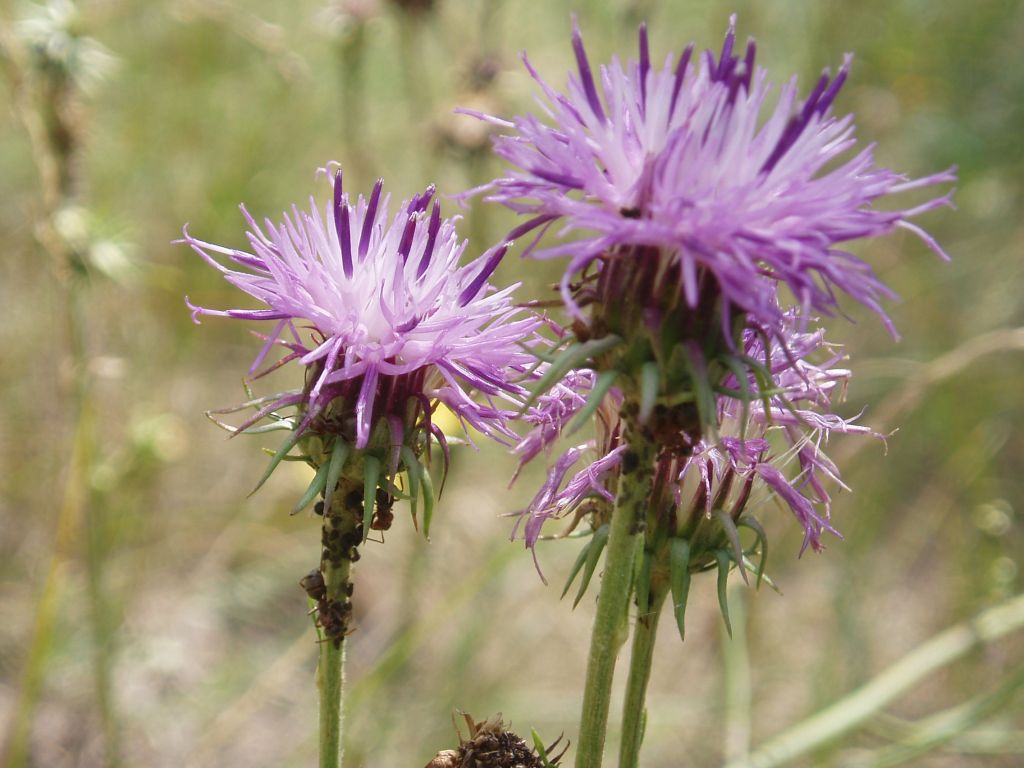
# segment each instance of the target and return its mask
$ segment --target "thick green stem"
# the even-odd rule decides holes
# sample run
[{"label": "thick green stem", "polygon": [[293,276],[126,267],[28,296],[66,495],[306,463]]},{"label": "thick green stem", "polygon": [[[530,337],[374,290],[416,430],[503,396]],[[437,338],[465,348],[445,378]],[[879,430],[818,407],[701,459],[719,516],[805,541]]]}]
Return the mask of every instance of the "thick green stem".
[{"label": "thick green stem", "polygon": [[357,509],[349,509],[345,504],[358,492],[359,482],[342,478],[330,504],[324,509],[322,572],[327,596],[318,603],[319,618],[323,631],[317,675],[317,683],[320,699],[319,736],[319,768],[340,768],[342,757],[342,693],[344,681],[345,635],[351,611],[351,570],[353,562],[358,559],[359,521],[362,517],[361,504],[355,505]]},{"label": "thick green stem", "polygon": [[343,642],[337,646],[332,642],[328,641],[321,644],[320,659],[318,669],[318,685],[320,693],[320,768],[338,768],[341,764],[342,696],[344,673],[345,648]]},{"label": "thick green stem", "polygon": [[622,740],[620,746],[619,768],[636,768],[646,722],[645,696],[650,676],[659,618],[668,592],[667,583],[655,592],[653,584],[647,614],[639,617],[634,628],[630,665],[623,711]]},{"label": "thick green stem", "polygon": [[634,559],[642,542],[648,501],[652,488],[655,448],[648,440],[636,439],[629,452],[624,455],[617,497],[611,519],[603,573],[591,641],[583,700],[575,768],[599,768],[602,760],[616,657],[628,631],[627,616],[630,596],[632,592]]}]

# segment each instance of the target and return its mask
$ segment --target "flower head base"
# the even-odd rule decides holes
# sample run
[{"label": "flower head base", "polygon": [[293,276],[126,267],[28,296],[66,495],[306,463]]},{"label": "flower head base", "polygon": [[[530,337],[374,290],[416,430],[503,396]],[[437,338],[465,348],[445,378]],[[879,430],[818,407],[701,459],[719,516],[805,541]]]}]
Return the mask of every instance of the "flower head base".
[{"label": "flower head base", "polygon": [[[842,398],[850,372],[841,366],[842,352],[826,343],[822,331],[800,331],[795,310],[784,314],[786,335],[782,341],[765,343],[766,334],[749,331],[744,335],[744,352],[753,360],[762,380],[751,375],[742,383],[734,376],[725,381],[726,391],[747,390],[747,400],[723,394],[716,401],[720,435],[689,444],[685,433],[674,443],[660,439],[649,514],[661,519],[672,518],[671,533],[690,543],[692,568],[707,567],[716,549],[731,547],[729,526],[746,525],[761,529],[752,513],[760,496],[771,495],[794,514],[804,531],[804,546],[820,551],[824,532],[839,536],[829,521],[831,500],[826,484],[833,482],[843,487],[836,468],[821,448],[833,432],[883,436],[832,412],[832,404]],[[554,462],[548,478],[522,515],[525,520],[524,537],[528,546],[535,546],[546,520],[573,515],[572,528],[587,514],[596,530],[609,516],[617,478],[627,447],[621,439],[621,395],[614,389],[605,397],[599,422],[606,425],[595,440],[569,448]],[[564,394],[541,401],[529,418],[538,426],[520,442],[516,451],[531,458],[554,443],[562,429],[582,407],[566,407],[586,401],[592,378],[578,373],[564,385],[579,389],[576,401]],[[641,426],[640,439],[649,439],[657,421],[666,417],[659,406]],[[745,556],[739,552],[734,559],[743,571]]]},{"label": "flower head base", "polygon": [[438,402],[448,406],[463,423],[500,440],[512,436],[505,421],[515,413],[502,407],[503,402],[519,402],[525,393],[514,381],[534,360],[522,345],[532,338],[540,320],[513,305],[511,295],[516,285],[497,291],[487,283],[505,250],[496,248],[464,266],[458,265],[466,244],[457,237],[454,219],[443,219],[433,186],[399,206],[393,217],[389,213],[389,198],[378,181],[368,199],[360,195],[354,202],[343,189],[340,169],[333,177],[333,198],[321,210],[312,198],[308,212],[294,207],[278,226],[267,219],[262,229],[243,207],[251,252],[219,246],[193,238],[186,229],[184,241],[230,282],[266,306],[258,309],[209,309],[188,304],[196,321],[203,314],[274,323],[249,373],[257,378],[272,349],[283,346],[285,354],[271,369],[295,360],[306,367],[306,386],[266,400],[239,432],[281,408],[295,405],[301,412],[295,436],[309,429],[338,436],[361,449],[376,445],[389,454],[409,442],[411,433],[423,430],[443,440],[429,418]]},{"label": "flower head base", "polygon": [[[913,181],[874,164],[870,145],[854,154],[853,117],[835,117],[830,109],[848,74],[849,57],[833,78],[826,69],[807,98],[799,103],[795,77],[785,84],[773,102],[766,72],[754,65],[755,45],[749,41],[742,56],[735,54],[735,19],[718,56],[709,51],[694,59],[692,44],[679,58],[668,57],[660,67],[652,62],[645,27],[640,28],[639,59],[623,64],[617,59],[593,72],[575,23],[572,37],[579,75],[570,75],[564,94],[555,90],[523,59],[543,91],[545,120],[529,114],[509,121],[478,114],[510,131],[496,139],[495,149],[514,169],[486,187],[488,197],[532,218],[522,228],[557,225],[578,237],[532,253],[535,258],[570,256],[560,287],[568,310],[581,319],[584,304],[619,302],[621,286],[631,286],[632,262],[649,247],[660,252],[660,276],[674,283],[679,301],[696,310],[710,274],[720,296],[723,335],[732,337],[731,318],[734,308],[773,330],[783,320],[775,297],[779,283],[787,286],[802,306],[830,316],[837,310],[837,292],[845,293],[887,319],[879,301],[892,295],[864,263],[842,249],[842,243],[903,228],[915,233],[940,254],[939,246],[909,219],[949,202],[948,194],[910,208],[887,211],[875,207],[876,202],[892,194],[955,180],[949,171]],[[596,292],[584,274],[591,265],[604,272],[617,261],[623,262],[615,280],[603,280]],[[632,287],[631,301],[644,305],[652,299]]]}]

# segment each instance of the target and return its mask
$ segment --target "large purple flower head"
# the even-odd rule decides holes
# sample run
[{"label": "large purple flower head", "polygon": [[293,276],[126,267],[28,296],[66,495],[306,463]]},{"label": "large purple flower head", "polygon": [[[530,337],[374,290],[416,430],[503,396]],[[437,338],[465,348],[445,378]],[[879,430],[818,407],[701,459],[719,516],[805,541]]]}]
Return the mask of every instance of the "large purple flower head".
[{"label": "large purple flower head", "polygon": [[857,150],[852,116],[834,116],[831,107],[848,75],[849,57],[834,77],[826,70],[802,102],[794,77],[775,94],[764,69],[755,66],[755,45],[750,41],[741,56],[735,53],[735,18],[720,53],[694,57],[692,44],[677,58],[669,55],[660,66],[652,60],[645,27],[640,28],[639,59],[591,68],[576,23],[572,34],[578,73],[570,75],[563,93],[552,87],[523,59],[542,91],[541,116],[528,114],[509,121],[479,114],[507,131],[495,139],[495,149],[513,168],[484,188],[490,198],[530,217],[521,228],[558,226],[562,238],[548,249],[531,251],[535,258],[570,257],[560,286],[567,309],[582,321],[582,306],[627,301],[664,310],[666,301],[679,301],[691,310],[719,314],[725,337],[735,339],[735,316],[746,314],[759,324],[774,330],[783,319],[776,298],[778,284],[786,285],[802,307],[833,315],[840,291],[879,313],[889,325],[879,300],[891,294],[865,263],[843,249],[849,240],[886,234],[900,227],[915,233],[940,254],[938,244],[909,219],[949,202],[948,194],[915,206],[886,210],[875,205],[894,194],[954,180],[952,171],[912,180],[874,164],[871,145]]},{"label": "large purple flower head", "polygon": [[525,394],[515,381],[534,360],[527,349],[541,320],[512,304],[513,285],[498,291],[487,282],[506,249],[497,248],[464,265],[459,264],[467,243],[457,236],[454,219],[443,219],[433,186],[399,205],[393,216],[379,180],[369,196],[353,199],[343,189],[340,169],[333,176],[333,197],[321,207],[311,198],[308,212],[294,206],[278,225],[267,219],[262,228],[243,206],[250,251],[220,246],[196,239],[185,230],[184,240],[228,281],[264,305],[256,309],[211,309],[190,305],[194,319],[209,315],[270,322],[272,327],[249,373],[257,378],[273,348],[282,348],[284,355],[269,368],[293,361],[305,366],[305,386],[258,402],[261,406],[239,431],[286,407],[295,406],[299,414],[292,425],[295,440],[307,430],[336,437],[359,449],[377,448],[388,456],[419,435],[445,440],[431,416],[438,403],[443,403],[465,424],[501,440],[512,436],[506,423]]},{"label": "large purple flower head", "polygon": [[[838,535],[830,522],[831,500],[828,485],[844,488],[837,468],[824,452],[824,445],[835,432],[883,437],[869,428],[835,414],[832,407],[843,398],[849,375],[842,351],[826,342],[822,330],[802,331],[797,313],[791,309],[783,315],[784,338],[772,341],[764,331],[750,330],[743,335],[743,352],[750,357],[757,376],[743,372],[727,377],[716,401],[717,433],[693,442],[685,430],[662,444],[655,461],[649,514],[690,548],[691,568],[696,571],[716,564],[716,557],[725,555],[743,571],[754,569],[749,557],[755,550],[763,556],[766,535],[757,518],[765,501],[772,497],[791,512],[804,530],[803,547],[821,550],[823,533]],[[614,387],[603,394],[596,438],[565,449],[551,464],[548,477],[522,514],[520,531],[528,546],[534,547],[547,520],[570,517],[569,532],[587,517],[596,531],[608,520],[629,438],[623,439],[621,394]],[[535,426],[516,448],[524,460],[532,459],[553,446],[567,425],[579,416],[596,385],[593,373],[584,371],[571,374],[526,416]],[[748,527],[760,537],[757,546],[750,550],[736,549],[737,527]],[[650,439],[646,433],[664,412],[656,406],[635,439]]]}]

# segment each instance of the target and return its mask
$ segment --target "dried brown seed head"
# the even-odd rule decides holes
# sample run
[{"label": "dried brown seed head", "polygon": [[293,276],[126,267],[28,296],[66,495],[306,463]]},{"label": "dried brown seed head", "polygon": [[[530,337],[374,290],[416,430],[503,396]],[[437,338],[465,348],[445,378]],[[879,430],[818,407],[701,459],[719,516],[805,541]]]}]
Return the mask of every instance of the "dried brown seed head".
[{"label": "dried brown seed head", "polygon": [[462,760],[459,751],[455,750],[443,750],[436,755],[424,768],[461,768]]}]

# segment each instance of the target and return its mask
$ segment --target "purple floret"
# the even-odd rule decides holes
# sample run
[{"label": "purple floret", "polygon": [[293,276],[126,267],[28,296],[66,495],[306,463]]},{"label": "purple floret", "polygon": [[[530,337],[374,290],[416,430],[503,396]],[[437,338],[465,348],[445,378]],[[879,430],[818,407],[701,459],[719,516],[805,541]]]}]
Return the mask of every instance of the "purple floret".
[{"label": "purple floret", "polygon": [[576,280],[588,267],[631,257],[637,247],[655,247],[670,264],[681,296],[692,309],[698,306],[702,275],[713,274],[724,303],[723,319],[738,309],[763,326],[774,327],[783,320],[775,297],[780,284],[787,286],[806,313],[836,314],[838,293],[844,293],[878,313],[893,331],[880,302],[893,295],[866,264],[843,248],[848,241],[908,229],[945,257],[937,243],[909,219],[950,202],[948,193],[911,207],[878,208],[887,196],[956,180],[952,170],[913,180],[875,164],[872,145],[857,149],[852,116],[835,117],[831,107],[849,72],[849,56],[833,78],[826,69],[807,98],[800,102],[795,77],[774,92],[764,69],[754,66],[755,44],[749,42],[742,56],[734,55],[735,18],[718,57],[709,51],[694,59],[691,45],[678,59],[668,56],[660,67],[651,61],[646,29],[640,29],[640,57],[623,65],[617,58],[593,71],[574,22],[573,37],[578,73],[569,75],[564,93],[551,88],[524,56],[525,67],[541,88],[540,114],[526,114],[509,121],[478,114],[506,131],[495,139],[495,149],[513,168],[483,188],[489,198],[531,218],[519,230],[554,226],[561,238],[549,248],[528,251],[535,258],[569,257],[560,287],[568,311],[582,320]]},{"label": "purple floret", "polygon": [[498,290],[487,283],[506,247],[497,247],[461,267],[459,263],[467,242],[458,238],[454,219],[442,219],[433,187],[399,206],[393,218],[389,214],[389,199],[378,180],[368,200],[361,195],[354,202],[343,189],[340,170],[333,176],[333,199],[321,209],[311,197],[308,212],[294,206],[278,225],[267,219],[262,228],[244,208],[250,252],[197,240],[185,229],[183,241],[234,285],[264,305],[257,309],[211,309],[188,304],[197,323],[201,314],[275,323],[248,374],[255,376],[273,348],[282,347],[289,352],[279,363],[296,360],[309,369],[303,394],[289,394],[263,408],[264,413],[288,405],[301,405],[305,415],[298,429],[304,429],[337,399],[354,419],[355,446],[365,448],[379,416],[404,421],[411,400],[424,403],[429,418],[430,400],[446,404],[465,425],[502,440],[513,436],[506,423],[527,392],[516,382],[535,359],[526,349],[534,340],[541,319],[513,305],[512,294],[517,285]]},{"label": "purple floret", "polygon": [[[744,337],[744,352],[772,375],[763,399],[752,374],[746,384],[751,397],[745,409],[737,398],[723,395],[718,398],[719,437],[702,439],[688,451],[660,450],[655,471],[655,484],[664,484],[666,503],[674,503],[681,526],[689,514],[709,514],[719,507],[736,520],[754,504],[750,495],[760,488],[776,498],[793,513],[805,532],[803,548],[822,549],[822,533],[838,534],[829,522],[831,502],[827,484],[846,488],[822,447],[833,433],[861,434],[883,440],[883,435],[832,412],[833,405],[841,401],[851,372],[840,365],[845,359],[840,350],[825,341],[823,331],[800,331],[796,311],[783,312],[782,338],[764,345],[764,332],[748,331]],[[622,396],[614,388],[607,396],[598,420],[611,426],[601,429],[597,439],[568,449],[557,458],[543,486],[522,514],[526,519],[523,532],[527,545],[535,545],[545,521],[570,515],[590,499],[613,501],[610,489],[624,450],[618,414]],[[527,416],[536,426],[515,449],[525,461],[540,454],[556,441],[559,433],[583,406],[593,382],[590,372],[576,372],[568,377]],[[723,385],[734,392],[741,383],[731,376]]]}]

